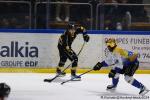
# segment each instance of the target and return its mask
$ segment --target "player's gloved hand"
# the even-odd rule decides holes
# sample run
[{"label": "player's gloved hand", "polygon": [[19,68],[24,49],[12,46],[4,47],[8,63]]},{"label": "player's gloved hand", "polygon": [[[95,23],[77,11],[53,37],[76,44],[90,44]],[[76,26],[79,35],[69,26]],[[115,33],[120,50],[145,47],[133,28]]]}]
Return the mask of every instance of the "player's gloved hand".
[{"label": "player's gloved hand", "polygon": [[72,53],[72,49],[68,46],[66,46],[66,51],[70,53],[71,51]]},{"label": "player's gloved hand", "polygon": [[100,67],[103,67],[102,63],[98,62],[93,68],[93,70],[96,70],[94,71],[99,70],[102,68]]},{"label": "player's gloved hand", "polygon": [[82,36],[84,37],[83,38],[85,42],[88,42],[90,38],[87,34]]}]

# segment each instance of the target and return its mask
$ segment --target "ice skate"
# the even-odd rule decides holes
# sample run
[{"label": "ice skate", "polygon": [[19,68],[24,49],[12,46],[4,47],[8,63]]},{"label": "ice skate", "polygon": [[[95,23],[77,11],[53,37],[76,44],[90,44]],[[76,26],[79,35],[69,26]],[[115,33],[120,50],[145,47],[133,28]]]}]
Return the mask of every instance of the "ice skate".
[{"label": "ice skate", "polygon": [[112,85],[108,85],[107,88],[107,90],[115,90],[116,88],[116,86]]},{"label": "ice skate", "polygon": [[71,81],[81,81],[81,77],[77,75],[76,74],[76,70],[71,70]]},{"label": "ice skate", "polygon": [[81,77],[76,75],[71,75],[71,81],[81,81]]},{"label": "ice skate", "polygon": [[58,72],[55,74],[60,76],[58,77],[62,77],[66,76],[66,73],[64,72]]},{"label": "ice skate", "polygon": [[143,96],[149,92],[150,90],[148,90],[145,86],[141,86],[143,87],[140,89],[139,95]]},{"label": "ice skate", "polygon": [[56,75],[58,75],[58,77],[63,77],[67,74],[64,72],[63,72],[58,68],[56,72]]}]

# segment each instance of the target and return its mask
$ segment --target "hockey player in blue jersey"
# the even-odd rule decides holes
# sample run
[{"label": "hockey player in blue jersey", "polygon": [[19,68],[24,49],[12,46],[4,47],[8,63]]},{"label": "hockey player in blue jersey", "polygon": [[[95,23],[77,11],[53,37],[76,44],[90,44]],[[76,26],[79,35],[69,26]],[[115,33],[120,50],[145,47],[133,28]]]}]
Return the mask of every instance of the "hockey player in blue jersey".
[{"label": "hockey player in blue jersey", "polygon": [[146,94],[149,90],[140,82],[134,78],[133,77],[133,76],[135,72],[138,68],[139,66],[139,62],[137,58],[138,57],[138,53],[133,53],[135,52],[128,51],[117,46],[117,44],[115,40],[116,39],[109,38],[111,39],[106,40],[106,45],[108,49],[109,50],[108,55],[104,61],[100,62],[97,63],[93,68],[93,70],[100,70],[102,66],[103,67],[107,67],[111,65],[113,65],[113,67],[110,72],[108,76],[110,77],[108,78],[112,78],[112,84],[107,86],[107,90],[111,90],[116,88],[118,84],[119,80],[119,75],[123,73],[125,78],[124,78],[126,82],[139,89],[140,89],[140,90],[139,94],[142,95]]}]

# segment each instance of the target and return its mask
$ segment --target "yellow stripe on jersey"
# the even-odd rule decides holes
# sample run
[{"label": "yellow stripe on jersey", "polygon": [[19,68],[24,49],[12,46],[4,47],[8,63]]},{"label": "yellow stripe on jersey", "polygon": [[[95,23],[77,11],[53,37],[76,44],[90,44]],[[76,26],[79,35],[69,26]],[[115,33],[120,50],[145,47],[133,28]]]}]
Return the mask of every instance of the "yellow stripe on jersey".
[{"label": "yellow stripe on jersey", "polygon": [[129,59],[132,63],[138,56],[138,53],[134,53],[133,55],[129,57]]},{"label": "yellow stripe on jersey", "polygon": [[129,52],[119,47],[116,47],[113,52],[116,53],[120,54],[123,58],[129,58],[128,53]]}]

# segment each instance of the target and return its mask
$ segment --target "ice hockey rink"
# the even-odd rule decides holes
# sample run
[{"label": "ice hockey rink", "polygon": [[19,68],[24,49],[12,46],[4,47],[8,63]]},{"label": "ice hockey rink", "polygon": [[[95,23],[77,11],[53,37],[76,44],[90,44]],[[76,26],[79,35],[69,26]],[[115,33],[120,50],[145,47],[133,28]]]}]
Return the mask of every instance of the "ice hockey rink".
[{"label": "ice hockey rink", "polygon": [[[68,79],[70,79],[70,74],[68,74],[63,78],[58,78],[54,81],[50,83],[43,82],[43,79],[48,78],[53,78],[55,74],[46,74],[28,73],[0,73],[0,82],[4,82],[11,86],[11,92],[9,97],[8,100],[120,100],[142,100],[140,99],[146,100],[150,100],[150,93],[147,93],[147,95],[143,97],[139,96],[138,94],[139,90],[129,84],[124,80],[124,76],[120,76],[120,79],[119,84],[116,90],[114,91],[107,91],[106,89],[107,85],[111,84],[111,80],[107,77],[107,74],[86,74],[82,77],[82,81],[75,81],[66,83],[62,86],[60,83]],[[150,89],[150,75],[148,74],[136,74],[134,77],[138,80],[142,82],[146,87]]]}]

